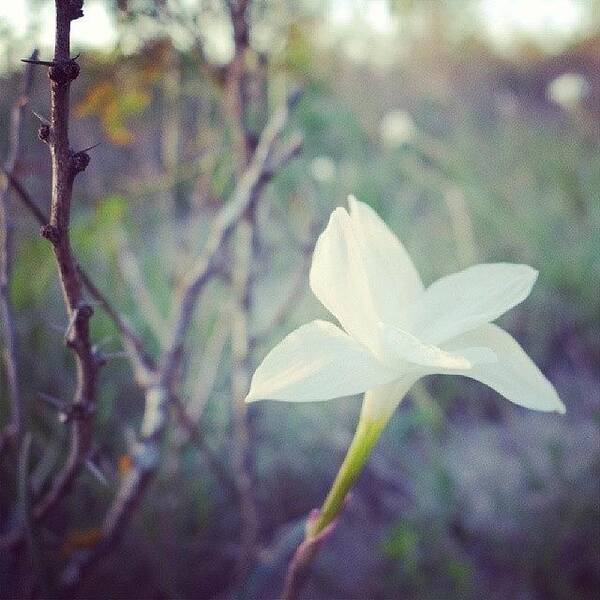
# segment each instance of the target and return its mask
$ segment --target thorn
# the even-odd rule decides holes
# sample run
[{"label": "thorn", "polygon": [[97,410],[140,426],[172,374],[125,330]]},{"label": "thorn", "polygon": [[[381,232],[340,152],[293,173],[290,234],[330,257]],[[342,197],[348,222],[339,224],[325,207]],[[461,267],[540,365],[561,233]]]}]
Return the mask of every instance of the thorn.
[{"label": "thorn", "polygon": [[80,68],[78,64],[74,61],[68,61],[68,62],[50,67],[48,74],[51,80],[61,85],[76,79],[79,74]]},{"label": "thorn", "polygon": [[49,120],[44,117],[33,110],[30,110],[33,114],[42,124],[38,131],[38,138],[42,141],[47,142],[50,134],[50,124]]},{"label": "thorn", "polygon": [[55,61],[46,61],[35,59],[21,59],[21,62],[26,62],[24,63],[51,67],[56,66],[59,64]]},{"label": "thorn", "polygon": [[71,20],[75,20],[84,16],[83,9],[83,0],[70,0],[69,7],[70,5],[70,13],[69,17]]},{"label": "thorn", "polygon": [[37,65],[52,67],[58,66],[63,63],[67,63],[76,61],[80,56],[80,52],[76,56],[64,61],[59,62],[54,60],[47,61],[43,60],[39,60],[37,57],[37,50],[36,53],[36,57],[33,56],[30,58],[21,59],[21,62]]},{"label": "thorn", "polygon": [[72,173],[73,177],[86,169],[90,161],[90,156],[84,151],[80,151],[72,154]]},{"label": "thorn", "polygon": [[101,145],[102,143],[103,142],[99,142],[89,147],[79,151],[75,154],[85,153]]},{"label": "thorn", "polygon": [[36,118],[44,125],[50,126],[50,121],[44,117],[33,110],[31,110],[31,111]]},{"label": "thorn", "polygon": [[50,135],[50,126],[48,125],[42,125],[38,130],[38,139],[46,143],[48,142]]}]

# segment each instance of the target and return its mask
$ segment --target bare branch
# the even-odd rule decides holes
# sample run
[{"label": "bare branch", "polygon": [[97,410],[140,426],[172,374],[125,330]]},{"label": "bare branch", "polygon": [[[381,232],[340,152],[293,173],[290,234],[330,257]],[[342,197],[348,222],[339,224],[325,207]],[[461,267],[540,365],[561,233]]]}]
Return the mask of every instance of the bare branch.
[{"label": "bare branch", "polygon": [[200,375],[198,378],[198,384],[191,394],[192,398],[188,406],[188,414],[193,423],[197,423],[200,421],[202,414],[214,387],[219,367],[226,343],[230,336],[230,331],[228,326],[229,316],[228,311],[224,310],[218,318],[212,334],[206,343],[202,357],[202,363]]},{"label": "bare branch", "polygon": [[224,101],[228,116],[233,143],[234,154],[236,161],[236,176],[240,178],[249,161],[251,153],[251,137],[246,127],[246,119],[245,110],[247,106],[247,81],[246,56],[249,46],[249,29],[247,13],[251,0],[228,0],[229,11],[233,32],[235,53],[231,63],[227,66],[225,82],[225,97]]},{"label": "bare branch", "polygon": [[130,247],[124,235],[119,235],[119,243],[118,262],[120,271],[125,281],[128,285],[139,308],[139,312],[150,326],[157,339],[161,341],[167,338],[168,334],[168,325],[155,304],[144,280],[144,278],[137,260]]},{"label": "bare branch", "polygon": [[[247,207],[236,226],[232,238],[232,263],[231,276],[233,301],[231,305],[231,340],[232,354],[231,377],[233,432],[231,460],[238,492],[240,515],[240,550],[236,568],[234,586],[242,584],[252,563],[259,529],[259,519],[253,494],[250,460],[250,435],[247,420],[247,409],[244,398],[248,388],[250,366],[249,326],[253,277],[250,271],[256,242],[255,205],[263,187],[263,183],[272,157],[268,158],[252,193]],[[249,30],[247,14],[250,0],[229,0],[229,11],[233,32],[235,51],[234,56],[226,71],[224,103],[232,137],[236,176],[240,180],[247,168],[252,148],[251,136],[246,126],[248,103],[247,90],[249,74],[246,66],[249,43]]]},{"label": "bare branch", "polygon": [[[153,366],[153,361],[146,353],[142,340],[109,301],[81,266],[77,263],[77,269],[82,283],[88,291],[90,295],[101,307],[113,322],[123,339],[124,344],[132,361],[138,380],[146,381]],[[42,227],[48,222],[48,218],[45,214],[37,205],[16,177],[4,171],[7,181],[16,193],[17,197],[29,210]]]},{"label": "bare branch", "polygon": [[277,142],[281,135],[287,122],[290,109],[297,100],[297,95],[293,94],[284,105],[277,110],[263,132],[249,166],[238,181],[232,197],[215,218],[203,251],[185,279],[181,301],[177,307],[169,347],[163,358],[163,367],[170,377],[174,378],[179,367],[184,341],[191,322],[199,295],[216,270],[218,254],[221,248],[256,197],[256,193],[265,183],[265,173]]},{"label": "bare branch", "polygon": [[241,518],[240,553],[237,566],[236,581],[237,585],[241,585],[245,579],[254,559],[256,542],[259,530],[259,519],[253,492],[250,453],[250,433],[248,425],[245,398],[248,391],[251,366],[250,342],[248,329],[251,316],[251,307],[250,300],[252,275],[250,271],[253,251],[254,220],[246,218],[238,224],[235,237],[235,251],[232,283],[234,299],[231,316],[232,371],[231,382],[233,401],[233,442],[231,462],[235,472],[238,489]]},{"label": "bare branch", "polygon": [[292,283],[283,301],[279,304],[267,325],[264,326],[261,331],[254,334],[252,338],[251,346],[264,339],[275,329],[283,324],[290,313],[291,309],[297,304],[303,296],[306,290],[306,281],[311,259],[311,252],[303,252],[300,265],[294,274]]},{"label": "bare branch", "polygon": [[[48,65],[51,84],[51,123],[42,125],[38,136],[48,143],[51,152],[53,180],[51,209],[49,222],[15,179],[7,176],[7,180],[42,225],[42,235],[51,241],[58,266],[69,323],[67,342],[74,352],[77,364],[77,387],[73,401],[65,414],[71,423],[71,445],[67,462],[54,480],[49,491],[33,508],[33,520],[43,519],[67,492],[78,473],[90,460],[92,415],[95,407],[97,373],[102,360],[91,345],[89,333],[91,307],[83,302],[83,286],[96,299],[111,318],[122,335],[136,372],[136,379],[145,392],[145,407],[141,435],[131,452],[132,466],[123,478],[117,494],[105,518],[100,539],[96,547],[73,556],[64,574],[65,588],[72,588],[78,584],[84,572],[115,544],[124,531],[149,482],[157,471],[161,454],[161,443],[168,420],[170,404],[175,406],[183,422],[187,414],[174,395],[181,369],[183,349],[199,297],[206,284],[219,269],[220,253],[239,224],[243,233],[247,217],[252,211],[266,184],[300,150],[301,142],[297,139],[276,151],[288,118],[289,110],[298,97],[295,93],[272,117],[255,147],[246,131],[242,133],[244,146],[239,148],[238,176],[233,196],[215,219],[203,250],[185,279],[180,300],[176,307],[168,346],[157,362],[147,356],[142,342],[74,260],[69,238],[70,206],[74,178],[90,162],[86,151],[74,152],[70,149],[68,135],[69,89],[71,81],[77,77],[80,68],[69,53],[70,20],[81,16],[76,3],[68,0],[56,0],[57,32],[54,60]],[[243,79],[248,38],[246,19],[247,0],[231,3],[236,45],[236,57],[229,81],[235,97],[237,116],[236,128],[243,127],[244,115]],[[241,404],[247,385],[249,352],[245,308],[239,330],[246,341],[239,355],[244,361],[234,395]],[[239,298],[246,302],[250,288],[249,253],[243,270]],[[238,491],[248,498],[249,480],[238,482]],[[212,464],[211,453],[205,450],[208,461]],[[243,245],[252,253],[252,243]],[[245,418],[245,407],[237,413]],[[8,542],[18,540],[18,536],[10,536]],[[240,464],[246,460],[243,450]],[[247,241],[252,239],[252,225]],[[241,432],[247,431],[245,421]],[[194,439],[202,440],[197,432]]]},{"label": "bare branch", "polygon": [[77,174],[85,169],[90,157],[84,152],[73,153],[69,143],[69,111],[70,83],[78,76],[79,68],[75,60],[70,58],[70,35],[71,21],[82,16],[81,10],[68,0],[56,0],[56,31],[54,59],[49,69],[51,84],[51,114],[47,142],[50,148],[52,168],[52,197],[49,223],[42,228],[42,233],[52,244],[58,268],[67,314],[73,324],[67,336],[67,344],[74,352],[77,370],[77,383],[73,399],[70,450],[66,463],[53,481],[49,491],[33,508],[33,515],[36,520],[42,520],[67,492],[85,462],[91,443],[93,414],[95,410],[97,377],[100,364],[94,352],[90,339],[89,324],[93,311],[83,300],[81,278],[71,247],[69,231],[73,182]]},{"label": "bare branch", "polygon": [[[249,196],[247,206],[236,225],[233,246],[232,287],[234,299],[231,316],[232,366],[231,382],[233,401],[233,437],[232,460],[238,487],[241,518],[240,549],[234,585],[238,586],[242,584],[254,559],[260,523],[253,492],[252,479],[250,436],[247,409],[244,399],[248,390],[251,366],[251,348],[249,334],[252,312],[251,301],[254,275],[251,270],[259,243],[256,224],[256,208],[265,186],[278,168],[270,151]],[[249,105],[248,88],[250,74],[246,64],[250,39],[248,10],[251,4],[250,0],[228,0],[229,12],[233,31],[235,54],[226,71],[225,88],[225,106],[233,142],[236,176],[240,182],[246,172],[253,148],[253,138],[246,124]],[[301,141],[283,152],[281,160],[282,165],[300,149]],[[261,149],[259,140],[254,159]]]}]

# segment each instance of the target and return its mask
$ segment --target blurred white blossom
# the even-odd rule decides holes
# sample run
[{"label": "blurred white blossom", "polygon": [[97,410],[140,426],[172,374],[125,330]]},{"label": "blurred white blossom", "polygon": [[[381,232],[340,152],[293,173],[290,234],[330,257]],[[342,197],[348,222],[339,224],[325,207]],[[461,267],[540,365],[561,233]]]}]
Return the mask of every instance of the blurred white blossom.
[{"label": "blurred white blossom", "polygon": [[551,81],[547,87],[547,97],[552,101],[567,110],[575,107],[589,95],[590,85],[584,75],[577,73],[564,73]]},{"label": "blurred white blossom", "polygon": [[318,156],[313,159],[310,164],[310,171],[313,178],[320,183],[327,183],[333,181],[336,175],[336,166],[333,160],[327,156]]},{"label": "blurred white blossom", "polygon": [[407,111],[399,110],[393,110],[384,115],[380,123],[380,134],[383,142],[387,147],[396,148],[411,141],[415,136],[417,132],[417,128],[411,116]]}]

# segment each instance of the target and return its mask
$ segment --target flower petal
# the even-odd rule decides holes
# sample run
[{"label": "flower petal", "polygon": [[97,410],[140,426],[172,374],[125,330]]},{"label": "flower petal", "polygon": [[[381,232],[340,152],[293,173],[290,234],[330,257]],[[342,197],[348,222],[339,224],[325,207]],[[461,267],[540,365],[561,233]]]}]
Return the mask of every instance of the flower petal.
[{"label": "flower petal", "polygon": [[377,327],[378,320],[364,260],[363,250],[355,234],[350,217],[344,208],[337,208],[333,212],[326,228],[317,241],[310,271],[310,285],[315,295],[338,320],[347,333],[354,337],[373,352],[378,352]]},{"label": "flower petal", "polygon": [[406,322],[406,310],[424,290],[420,277],[408,253],[397,237],[371,207],[359,201],[353,196],[349,196],[348,200],[353,228],[362,249],[363,258],[377,313],[381,321],[402,327]]},{"label": "flower petal", "polygon": [[317,320],[303,326],[291,333],[267,355],[253,376],[250,391],[246,401],[265,399],[302,402],[323,400],[355,394],[390,381],[397,376],[395,372],[383,365],[367,350],[358,342],[333,324]]},{"label": "flower petal", "polygon": [[565,408],[555,389],[512,336],[496,325],[487,324],[456,338],[444,345],[447,349],[461,352],[461,348],[474,345],[483,345],[492,349],[499,359],[495,363],[474,365],[472,369],[459,372],[460,374],[477,380],[491,387],[512,402],[530,409],[565,413]]},{"label": "flower petal", "polygon": [[498,263],[496,264],[479,264],[457,273],[441,278],[430,286],[413,309],[413,321],[410,329],[427,343],[438,344],[462,333],[494,320],[527,297],[537,277],[537,271],[526,265]]},{"label": "flower petal", "polygon": [[310,274],[310,285],[315,295],[338,320],[344,329],[374,352],[378,352],[378,341],[376,337],[377,322],[382,321],[401,326],[407,325],[408,308],[423,291],[421,280],[404,247],[373,210],[353,197],[349,197],[350,215],[344,208],[337,208],[332,214],[327,227],[317,241]]},{"label": "flower petal", "polygon": [[390,366],[406,371],[406,368],[402,369],[402,364],[407,363],[429,368],[434,368],[437,372],[441,372],[470,369],[476,364],[493,362],[497,360],[494,352],[487,347],[473,347],[463,348],[459,353],[449,352],[433,345],[426,344],[410,333],[399,328],[380,323],[379,328],[384,348],[384,353],[391,361]]}]

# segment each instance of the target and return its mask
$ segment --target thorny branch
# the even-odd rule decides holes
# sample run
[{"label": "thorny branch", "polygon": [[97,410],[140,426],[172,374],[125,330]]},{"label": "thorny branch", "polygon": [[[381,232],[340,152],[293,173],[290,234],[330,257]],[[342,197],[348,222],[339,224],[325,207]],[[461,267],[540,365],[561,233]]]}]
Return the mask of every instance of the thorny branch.
[{"label": "thorny branch", "polygon": [[[91,446],[93,414],[95,410],[97,378],[102,359],[91,344],[89,322],[93,312],[91,306],[84,302],[82,290],[84,279],[107,309],[111,307],[79,268],[71,248],[69,229],[73,183],[76,176],[88,166],[90,156],[84,152],[72,152],[69,141],[69,106],[70,84],[78,76],[79,66],[70,56],[70,33],[71,21],[82,16],[82,3],[68,0],[56,0],[56,32],[54,60],[50,62],[38,61],[35,57],[27,61],[29,65],[41,64],[49,67],[51,110],[50,122],[42,125],[38,136],[49,146],[51,156],[52,182],[51,208],[49,220],[29,197],[22,186],[17,181],[11,168],[4,169],[6,179],[42,225],[41,234],[51,242],[57,265],[69,324],[65,336],[65,342],[74,353],[76,364],[76,389],[67,415],[71,428],[69,452],[65,463],[53,480],[47,492],[32,507],[32,519],[42,521],[62,499],[87,461]],[[3,541],[3,545],[19,544],[25,531],[18,527]]]},{"label": "thorny branch", "polygon": [[[141,339],[100,290],[83,268],[78,263],[77,267],[82,283],[90,295],[110,318],[122,337],[124,345],[128,351],[128,355],[134,366],[140,373],[149,370],[152,365],[152,361],[146,353]],[[18,179],[13,175],[3,170],[3,174],[21,202],[31,213],[41,226],[47,225],[49,219],[33,200]]]},{"label": "thorny branch", "polygon": [[[77,363],[77,388],[68,416],[72,426],[70,455],[47,493],[33,508],[33,520],[42,520],[67,492],[76,475],[88,458],[91,442],[91,421],[95,403],[97,371],[104,360],[91,345],[88,328],[92,310],[83,300],[84,287],[111,318],[120,333],[133,366],[136,381],[144,390],[145,408],[140,438],[131,451],[132,466],[123,478],[118,492],[104,520],[99,541],[93,548],[75,553],[67,565],[62,580],[65,590],[72,589],[80,582],[85,571],[117,543],[159,464],[162,440],[172,405],[191,438],[198,442],[200,438],[197,427],[189,418],[176,394],[176,388],[181,374],[184,345],[199,298],[207,283],[220,270],[219,254],[242,221],[246,225],[266,185],[279,170],[301,150],[301,139],[295,137],[286,145],[279,144],[290,110],[299,98],[299,92],[291,94],[284,105],[274,113],[256,143],[244,133],[244,160],[240,162],[233,195],[214,220],[203,250],[184,280],[171,324],[168,343],[158,359],[148,356],[140,338],[75,261],[69,241],[70,204],[74,178],[90,161],[85,152],[73,153],[69,147],[68,132],[69,85],[78,75],[79,67],[69,53],[70,20],[82,16],[81,1],[56,0],[57,26],[55,57],[52,62],[32,61],[50,66],[51,92],[51,120],[41,126],[39,137],[50,145],[53,177],[51,211],[49,221],[11,172],[5,170],[6,180],[42,226],[42,233],[53,245],[69,319],[66,342],[74,351]],[[236,41],[236,56],[230,82],[237,95],[244,74],[243,55],[249,42],[245,13],[249,2],[241,1],[231,5]],[[248,298],[250,274],[246,263],[239,297]],[[19,543],[23,535],[23,530],[14,530],[3,545]],[[248,375],[248,342],[241,356],[246,379]],[[218,469],[220,463],[207,460],[227,485],[229,477]],[[236,387],[236,397],[243,399],[246,383]],[[245,99],[241,96],[236,108],[243,109]],[[209,447],[204,449],[206,457],[212,457]],[[243,116],[237,124],[243,127]]]},{"label": "thorny branch", "polygon": [[91,344],[89,323],[93,312],[91,306],[83,301],[82,284],[76,261],[71,248],[69,229],[71,212],[72,190],[75,176],[87,167],[89,156],[85,152],[73,153],[69,141],[69,106],[71,82],[78,76],[79,68],[75,60],[70,58],[70,35],[71,21],[83,16],[82,8],[69,0],[56,0],[56,30],[54,58],[48,72],[51,83],[51,111],[50,124],[45,132],[45,140],[50,148],[52,172],[52,197],[49,223],[41,228],[41,232],[52,244],[70,325],[66,335],[66,343],[73,351],[76,362],[77,379],[71,410],[71,438],[69,454],[66,463],[54,479],[48,492],[33,508],[33,517],[37,520],[43,519],[67,492],[81,468],[85,463],[91,444],[92,424],[96,401],[96,388],[100,362]]},{"label": "thorny branch", "polygon": [[[9,152],[3,170],[6,175],[0,187],[0,313],[2,320],[2,332],[4,340],[4,358],[11,411],[10,422],[0,434],[0,453],[7,442],[14,442],[17,448],[22,434],[23,410],[18,380],[17,342],[10,293],[13,227],[9,204],[10,194],[10,178],[14,177],[21,154],[22,114],[28,103],[33,81],[33,65],[28,65],[25,71],[22,92],[13,107],[11,114],[9,142]],[[31,60],[37,60],[37,49],[32,53]]]},{"label": "thorny branch", "polygon": [[[299,98],[299,92],[294,92],[280,109],[276,111],[262,134],[250,164],[238,183],[231,199],[215,218],[203,251],[186,277],[181,297],[171,329],[172,335],[167,351],[163,355],[157,368],[154,361],[146,354],[142,342],[83,270],[78,267],[82,282],[117,326],[127,347],[136,372],[136,378],[142,386],[152,390],[161,372],[163,381],[174,387],[179,370],[186,334],[191,324],[196,303],[205,285],[216,271],[219,252],[246,211],[258,191],[299,152],[300,144],[298,140],[280,150],[276,147],[286,125],[290,110]],[[28,207],[40,223],[46,223],[46,217],[15,178],[8,178],[22,203]],[[141,497],[146,482],[138,473],[120,492],[121,497],[134,495]],[[116,537],[115,523],[122,523],[125,519],[110,518],[106,521],[111,525],[105,528],[106,535]],[[115,503],[114,512],[132,511],[133,503],[121,501]],[[162,415],[166,420],[166,412],[154,411],[155,401],[147,402],[147,413]],[[19,539],[13,535],[5,544],[13,545]],[[152,436],[145,441],[154,448]],[[162,432],[162,428],[158,428],[158,433]]]}]

